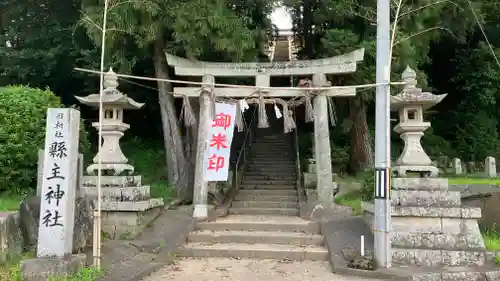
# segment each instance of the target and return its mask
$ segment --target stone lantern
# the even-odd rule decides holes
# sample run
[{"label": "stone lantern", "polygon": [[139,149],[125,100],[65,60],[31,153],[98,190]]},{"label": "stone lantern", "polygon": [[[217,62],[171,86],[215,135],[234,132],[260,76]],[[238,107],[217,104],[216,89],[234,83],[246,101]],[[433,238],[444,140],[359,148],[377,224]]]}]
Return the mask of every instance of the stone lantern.
[{"label": "stone lantern", "polygon": [[425,130],[431,126],[430,122],[424,122],[423,111],[439,103],[445,98],[446,94],[440,95],[436,95],[426,92],[422,92],[422,88],[417,88],[416,72],[408,66],[402,74],[402,79],[406,84],[402,93],[390,97],[391,109],[399,112],[399,124],[394,127],[394,131],[399,134],[405,145],[402,153],[396,162],[393,170],[398,176],[405,177],[407,172],[418,172],[422,177],[431,176],[438,176],[439,169],[433,165],[431,160],[424,150],[420,142]]},{"label": "stone lantern", "polygon": [[[127,124],[123,123],[123,109],[130,109],[135,110],[140,108],[145,104],[136,102],[122,93],[117,89],[118,83],[118,76],[110,69],[104,76],[104,89],[102,101],[103,105],[104,117],[102,124],[102,146],[100,151],[101,155],[101,163],[102,167],[99,167],[98,161],[99,151],[93,159],[93,164],[87,168],[87,174],[94,175],[99,168],[107,172],[106,174],[120,175],[124,172],[132,174],[134,170],[133,166],[127,164],[128,160],[124,155],[120,148],[119,139],[123,136],[125,131],[131,127]],[[82,103],[94,108],[99,108],[100,94],[93,94],[86,97],[75,97]],[[91,125],[99,131],[99,122],[95,122]]]},{"label": "stone lantern", "polygon": [[[113,237],[128,236],[137,234],[159,214],[164,204],[162,198],[150,198],[150,186],[141,184],[141,175],[133,175],[134,167],[129,164],[120,147],[119,140],[130,126],[123,122],[123,109],[130,109],[135,110],[140,108],[145,104],[136,102],[118,90],[118,76],[110,69],[104,77],[102,100],[104,115],[102,122],[102,145],[100,151],[93,159],[93,163],[86,170],[89,175],[83,177],[81,189],[89,196],[96,199],[98,195],[97,185],[98,181],[96,173],[101,168],[101,190],[102,230]],[[94,108],[99,108],[100,94],[93,94],[86,97],[75,97],[82,103]],[[99,122],[95,122],[91,125],[99,131]],[[99,153],[101,153],[101,167],[98,163]]]}]

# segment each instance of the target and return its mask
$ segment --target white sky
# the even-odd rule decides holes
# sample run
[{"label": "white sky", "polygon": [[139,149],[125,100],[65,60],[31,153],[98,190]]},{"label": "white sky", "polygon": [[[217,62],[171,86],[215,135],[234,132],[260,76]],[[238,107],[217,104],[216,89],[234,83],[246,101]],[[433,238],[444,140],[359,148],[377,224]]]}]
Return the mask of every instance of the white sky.
[{"label": "white sky", "polygon": [[281,30],[286,29],[291,29],[292,27],[292,22],[290,14],[288,13],[284,7],[278,7],[271,15],[271,19],[274,24]]}]

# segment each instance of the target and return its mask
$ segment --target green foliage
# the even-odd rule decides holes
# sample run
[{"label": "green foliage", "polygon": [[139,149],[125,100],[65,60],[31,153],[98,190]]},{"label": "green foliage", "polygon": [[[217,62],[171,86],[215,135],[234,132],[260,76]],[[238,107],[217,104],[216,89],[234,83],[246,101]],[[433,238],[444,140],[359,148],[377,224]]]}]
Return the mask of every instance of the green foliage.
[{"label": "green foliage", "polygon": [[[134,49],[141,50],[146,57],[151,58],[150,47],[156,43],[161,42],[169,52],[184,54],[190,58],[211,57],[217,60],[255,60],[262,51],[262,47],[265,42],[272,25],[266,15],[271,12],[272,3],[263,0],[230,2],[221,0],[208,0],[168,1],[153,0],[139,1],[118,0],[110,2],[108,17],[108,30],[106,46],[109,52],[107,64],[118,64],[125,69],[130,69],[139,61],[137,56],[128,52]],[[101,46],[101,33],[99,29],[102,23],[103,6],[101,2],[92,0],[82,0],[82,7],[83,16],[78,26],[83,26],[96,45]]]},{"label": "green foliage", "polygon": [[[9,86],[0,88],[0,192],[6,192],[21,195],[30,191],[36,178],[38,154],[38,149],[43,148],[45,136],[46,116],[47,108],[56,107],[61,107],[59,100],[51,91],[32,88],[21,86]],[[81,125],[80,144],[80,152],[86,152],[89,146],[86,133]]]},{"label": "green foliage", "polygon": [[357,190],[355,190],[346,193],[342,195],[338,196],[335,197],[335,203],[336,203],[343,206],[348,206],[352,208],[353,214],[353,215],[357,216],[358,215],[362,215],[363,210],[362,210],[361,206],[362,192]]},{"label": "green foliage", "polygon": [[455,151],[452,147],[450,143],[441,136],[435,134],[434,130],[431,128],[426,131],[424,136],[422,139],[422,144],[426,151],[429,156],[433,157],[446,156],[451,158],[455,156]]},{"label": "green foliage", "polygon": [[150,185],[151,189],[151,196],[155,198],[162,198],[166,201],[170,201],[175,195],[174,190],[168,186],[167,180],[165,176],[165,172],[164,161],[165,153],[161,143],[153,141],[141,139],[137,137],[135,137],[130,140],[124,141],[122,145],[123,151],[128,158],[130,164],[134,166],[136,174],[142,176],[144,184]]},{"label": "green foliage", "polygon": [[311,136],[311,134],[306,132],[307,133],[304,133],[298,134],[298,144],[300,156],[303,159],[311,158],[312,156],[312,146],[313,140]]},{"label": "green foliage", "polygon": [[[94,281],[98,279],[102,275],[102,271],[92,267],[88,267],[90,268],[85,268],[79,271],[72,275],[64,277],[53,277],[48,279],[47,281]],[[0,277],[0,281],[23,281],[20,269],[20,263],[16,263],[5,270],[5,277],[3,272],[1,272]]]},{"label": "green foliage", "polygon": [[81,270],[72,275],[65,277],[54,277],[47,280],[48,281],[94,281],[98,279],[102,274],[102,271],[96,268],[92,267],[88,267]]},{"label": "green foliage", "polygon": [[374,199],[375,187],[375,174],[373,169],[368,169],[362,172],[359,178],[362,180],[361,184],[362,182],[361,194],[363,201],[371,201]]},{"label": "green foliage", "polygon": [[348,148],[346,147],[341,146],[337,145],[332,141],[331,142],[331,154],[332,164],[342,165],[346,165],[349,160]]}]

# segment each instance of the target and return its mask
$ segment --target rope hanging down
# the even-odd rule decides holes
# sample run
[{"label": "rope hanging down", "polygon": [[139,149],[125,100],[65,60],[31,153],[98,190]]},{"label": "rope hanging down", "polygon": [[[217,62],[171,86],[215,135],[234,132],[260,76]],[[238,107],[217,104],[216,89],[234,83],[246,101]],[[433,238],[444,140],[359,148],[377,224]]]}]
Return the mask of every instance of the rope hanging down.
[{"label": "rope hanging down", "polygon": [[265,106],[265,102],[264,98],[260,93],[258,100],[259,111],[258,112],[258,127],[261,128],[268,128],[269,126],[266,109]]},{"label": "rope hanging down", "polygon": [[[243,114],[244,110],[248,108],[248,104],[258,104],[258,128],[269,128],[269,123],[266,108],[266,104],[273,104],[275,108],[275,112],[277,119],[283,118],[284,133],[288,133],[297,127],[294,120],[293,113],[290,108],[305,104],[305,122],[314,122],[314,109],[312,103],[314,96],[319,95],[322,91],[315,91],[311,90],[312,86],[312,82],[308,79],[301,79],[299,84],[303,91],[304,96],[297,96],[290,100],[286,101],[280,98],[265,98],[259,89],[246,98],[236,99],[223,96],[215,96],[215,88],[213,85],[201,87],[200,90],[209,93],[209,98],[211,106],[210,111],[210,116],[215,117],[215,102],[235,103],[237,107],[235,121],[238,132],[242,132],[245,128]],[[196,119],[188,96],[184,95],[180,119],[183,118],[185,126],[191,126],[196,124]],[[334,105],[332,97],[327,97],[329,119],[332,126],[336,126],[336,117]],[[281,105],[283,113],[281,114],[277,104]]]}]

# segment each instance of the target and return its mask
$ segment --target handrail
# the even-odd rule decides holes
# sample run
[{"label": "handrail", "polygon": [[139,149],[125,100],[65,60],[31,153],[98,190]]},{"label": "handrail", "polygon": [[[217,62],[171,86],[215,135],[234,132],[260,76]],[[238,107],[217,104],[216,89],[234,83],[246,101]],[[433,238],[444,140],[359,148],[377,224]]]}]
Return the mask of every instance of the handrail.
[{"label": "handrail", "polygon": [[235,167],[235,178],[234,176],[235,181],[234,184],[238,184],[236,182],[238,179],[238,171],[240,167],[240,160],[243,154],[243,163],[247,162],[246,161],[246,157],[247,151],[251,144],[251,142],[253,138],[252,130],[257,110],[257,108],[255,108],[253,112],[251,120],[249,123],[248,130],[245,135],[245,138],[238,156]]},{"label": "handrail", "polygon": [[[296,128],[294,130],[294,135],[295,143],[294,141],[295,147],[296,157],[297,177],[297,187],[299,188],[302,184],[302,180],[301,176],[302,174],[300,157],[299,144],[298,132],[297,125]],[[294,116],[296,116],[295,111],[295,107],[294,110]]]}]

